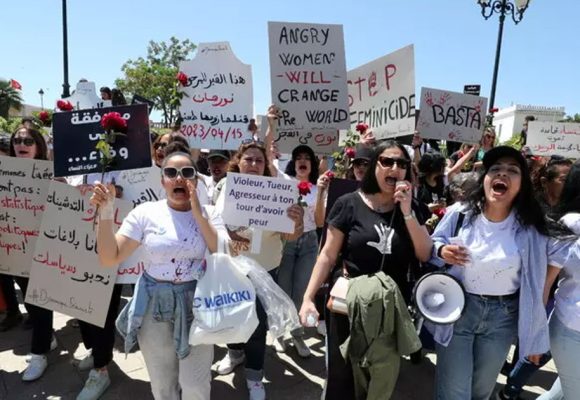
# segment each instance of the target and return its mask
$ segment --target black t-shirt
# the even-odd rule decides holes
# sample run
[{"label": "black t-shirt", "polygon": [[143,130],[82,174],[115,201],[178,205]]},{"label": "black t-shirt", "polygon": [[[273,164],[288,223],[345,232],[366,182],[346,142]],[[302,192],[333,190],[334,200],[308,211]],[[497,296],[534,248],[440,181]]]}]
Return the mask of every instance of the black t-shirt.
[{"label": "black t-shirt", "polygon": [[444,196],[445,186],[443,181],[443,177],[439,177],[436,182],[437,182],[435,187],[429,186],[424,178],[420,178],[420,184],[419,189],[417,195],[417,199],[421,202],[427,205],[438,202],[440,199],[444,199],[445,195]]},{"label": "black t-shirt", "polygon": [[[416,259],[413,245],[405,224],[402,213],[398,206],[392,211],[385,213],[380,213],[373,210],[365,203],[358,192],[354,192],[341,196],[332,207],[327,222],[344,233],[345,237],[341,251],[341,256],[345,263],[346,269],[349,275],[354,277],[377,272],[381,269],[394,280],[403,292],[407,292],[407,274],[410,266]],[[412,203],[419,224],[423,225],[425,221],[423,214],[420,210],[418,204]],[[384,246],[379,246],[380,240],[379,231],[387,233],[383,242]],[[395,212],[392,227],[394,232],[390,236],[388,228],[391,222],[393,212]]]}]

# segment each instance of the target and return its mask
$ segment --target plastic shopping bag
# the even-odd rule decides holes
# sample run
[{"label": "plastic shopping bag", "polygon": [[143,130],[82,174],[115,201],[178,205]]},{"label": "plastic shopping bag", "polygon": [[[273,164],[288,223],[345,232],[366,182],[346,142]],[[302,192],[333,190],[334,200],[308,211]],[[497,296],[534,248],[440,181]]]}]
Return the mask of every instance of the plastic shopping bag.
[{"label": "plastic shopping bag", "polygon": [[258,320],[255,307],[256,292],[252,283],[236,266],[237,258],[225,253],[225,240],[218,236],[218,252],[206,257],[207,269],[203,278],[198,282],[194,298],[193,309],[194,319],[190,332],[189,341],[190,345],[211,344],[246,343],[258,326]]}]

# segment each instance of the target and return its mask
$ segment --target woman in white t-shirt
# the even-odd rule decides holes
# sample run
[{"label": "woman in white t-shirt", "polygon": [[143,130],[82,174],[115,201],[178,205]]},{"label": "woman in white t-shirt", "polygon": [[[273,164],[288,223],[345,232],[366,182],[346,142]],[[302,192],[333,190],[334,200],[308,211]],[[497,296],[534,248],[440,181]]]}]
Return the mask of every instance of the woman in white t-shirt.
[{"label": "woman in white t-shirt", "polygon": [[[293,234],[268,231],[261,231],[260,247],[257,253],[251,253],[255,231],[251,228],[226,225],[231,240],[230,247],[234,253],[244,255],[256,261],[275,278],[278,267],[282,258],[283,245],[285,241],[299,238],[303,230],[303,220],[304,212],[302,207],[296,204],[288,208],[287,214],[295,223],[295,230]],[[228,353],[218,364],[216,370],[219,375],[229,374],[236,366],[245,362],[245,370],[250,400],[260,400],[265,399],[265,390],[262,382],[264,359],[266,347],[267,317],[259,298],[256,298],[256,307],[259,324],[252,336],[246,344],[228,344]],[[269,164],[266,150],[262,142],[249,141],[242,144],[235,156],[231,160],[228,172],[262,176],[270,176]],[[216,203],[216,211],[220,216],[223,211],[226,189],[225,178],[218,185],[220,193]]]},{"label": "woman in white t-shirt", "polygon": [[[550,318],[550,334],[551,352],[557,368],[563,394],[565,399],[573,399],[580,395],[580,374],[577,361],[580,357],[580,270],[577,266],[577,260],[580,256],[577,248],[573,248],[567,261],[561,269],[551,266],[548,270],[548,278],[546,283],[545,300],[555,280],[559,276],[558,288],[555,294],[555,306]],[[572,166],[564,184],[556,215],[564,225],[576,235],[580,235],[580,161],[576,161]],[[542,399],[555,399],[556,390],[552,388],[549,395],[545,395]]]},{"label": "woman in white t-shirt", "polygon": [[167,199],[154,202],[143,203],[130,212],[117,233],[113,233],[114,187],[97,184],[90,202],[99,207],[99,222],[97,239],[99,260],[103,266],[115,266],[129,257],[140,245],[144,246],[146,257],[145,271],[138,281],[134,296],[120,314],[117,323],[117,328],[125,339],[125,351],[129,351],[138,340],[150,378],[153,395],[156,400],[183,399],[210,400],[210,370],[213,354],[213,346],[190,346],[188,342],[189,330],[193,319],[192,304],[197,280],[201,278],[205,270],[205,258],[206,249],[214,253],[217,246],[217,232],[205,216],[196,193],[197,178],[194,162],[189,154],[178,152],[166,155],[162,165],[162,184],[166,191]]},{"label": "woman in white t-shirt", "polygon": [[[484,170],[477,187],[468,198],[465,206],[450,209],[433,233],[434,249],[433,263],[453,265],[450,272],[462,282],[466,292],[465,308],[461,317],[452,325],[437,325],[434,334],[437,345],[437,364],[436,397],[441,400],[474,399],[479,400],[489,399],[495,386],[497,377],[512,343],[519,339],[520,356],[535,364],[549,348],[547,322],[542,299],[548,264],[562,266],[566,259],[565,251],[560,251],[559,242],[551,238],[543,212],[535,198],[526,161],[520,152],[510,147],[502,146],[488,150],[482,161]],[[459,222],[459,213],[466,214],[463,223]]]}]

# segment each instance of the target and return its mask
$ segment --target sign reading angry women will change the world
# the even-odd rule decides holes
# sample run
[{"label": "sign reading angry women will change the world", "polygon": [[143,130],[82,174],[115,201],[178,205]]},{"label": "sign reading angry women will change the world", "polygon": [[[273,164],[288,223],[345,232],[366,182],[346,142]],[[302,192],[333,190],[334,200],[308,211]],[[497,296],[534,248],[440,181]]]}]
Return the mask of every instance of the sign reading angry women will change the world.
[{"label": "sign reading angry women will change the world", "polygon": [[426,138],[476,144],[480,142],[485,125],[487,102],[486,98],[472,95],[429,88],[422,88],[419,120],[417,124],[417,129],[422,137]]},{"label": "sign reading angry women will change the world", "polygon": [[247,127],[253,114],[253,94],[251,66],[243,63],[236,57],[231,48],[229,42],[200,43],[195,59],[180,63],[180,90],[183,94],[179,110],[182,121],[180,132],[188,141],[192,148],[227,149],[237,149],[243,140],[251,137]]},{"label": "sign reading angry women will change the world", "polygon": [[346,129],[350,126],[348,104],[348,93],[343,29],[342,25],[330,25],[305,23],[269,22],[268,27],[270,54],[270,68],[272,101],[281,111],[279,126],[280,131],[304,134],[311,130],[328,131],[339,129]]}]

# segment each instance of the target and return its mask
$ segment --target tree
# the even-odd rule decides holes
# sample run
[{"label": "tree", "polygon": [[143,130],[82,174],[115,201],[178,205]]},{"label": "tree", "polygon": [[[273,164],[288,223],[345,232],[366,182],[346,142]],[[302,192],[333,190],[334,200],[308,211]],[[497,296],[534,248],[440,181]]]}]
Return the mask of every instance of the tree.
[{"label": "tree", "polygon": [[569,122],[580,123],[580,113],[577,113],[573,115],[574,116],[570,115],[566,116],[566,118],[559,122]]},{"label": "tree", "polygon": [[9,114],[9,110],[12,108],[19,110],[21,109],[23,104],[23,100],[20,92],[15,89],[11,86],[10,82],[5,80],[0,80],[0,116],[8,120]]},{"label": "tree", "polygon": [[179,70],[179,63],[187,59],[196,48],[195,44],[188,40],[181,41],[174,37],[170,37],[169,43],[149,41],[146,58],[139,57],[135,60],[128,60],[121,68],[126,77],[115,80],[116,86],[123,91],[132,95],[137,94],[154,101],[154,108],[162,111],[165,126],[169,127],[176,122],[181,95],[177,89],[176,76]]}]

